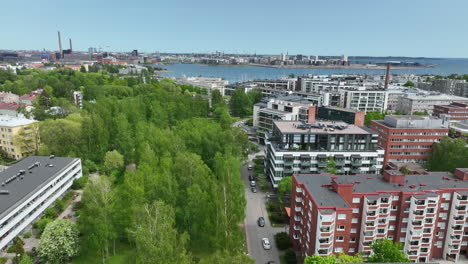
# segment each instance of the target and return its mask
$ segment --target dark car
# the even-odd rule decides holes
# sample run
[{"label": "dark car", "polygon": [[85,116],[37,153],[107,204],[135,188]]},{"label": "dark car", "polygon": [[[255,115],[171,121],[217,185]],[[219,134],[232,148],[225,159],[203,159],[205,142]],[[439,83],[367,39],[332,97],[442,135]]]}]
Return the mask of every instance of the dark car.
[{"label": "dark car", "polygon": [[265,219],[263,217],[259,217],[258,220],[258,224],[260,227],[264,227],[265,225]]},{"label": "dark car", "polygon": [[255,179],[256,178],[252,175],[250,175],[249,178],[250,181],[254,181]]},{"label": "dark car", "polygon": [[257,191],[257,188],[255,187],[251,187],[251,191],[254,193],[258,192]]},{"label": "dark car", "polygon": [[269,261],[265,264],[276,264],[276,262],[274,261]]}]

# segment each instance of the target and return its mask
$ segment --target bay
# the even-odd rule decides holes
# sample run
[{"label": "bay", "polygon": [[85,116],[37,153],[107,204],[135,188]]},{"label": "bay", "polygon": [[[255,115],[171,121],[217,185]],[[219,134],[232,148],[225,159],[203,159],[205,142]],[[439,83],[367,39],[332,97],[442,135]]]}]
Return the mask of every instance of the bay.
[{"label": "bay", "polygon": [[[384,74],[386,70],[354,69],[337,69],[329,68],[325,69],[283,68],[276,68],[256,66],[215,66],[196,64],[185,64],[179,63],[170,65],[156,65],[156,67],[161,67],[166,68],[169,72],[160,73],[160,75],[168,77],[195,77],[199,76],[206,77],[219,77],[229,81],[229,83],[246,80],[263,79],[279,79],[292,73],[297,76],[310,74],[317,75],[344,74]],[[429,64],[434,66],[429,68],[401,69],[392,69],[391,74],[441,75],[460,74],[468,74],[468,59],[444,58],[371,58],[367,59],[353,59],[349,61],[358,61],[364,63],[371,63],[391,61],[417,62],[425,65]]]}]

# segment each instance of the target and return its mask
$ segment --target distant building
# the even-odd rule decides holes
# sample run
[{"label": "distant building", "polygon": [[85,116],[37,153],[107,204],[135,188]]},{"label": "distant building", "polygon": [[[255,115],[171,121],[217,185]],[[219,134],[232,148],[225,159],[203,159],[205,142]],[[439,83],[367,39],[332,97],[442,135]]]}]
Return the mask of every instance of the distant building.
[{"label": "distant building", "polygon": [[434,105],[433,115],[437,117],[456,122],[458,121],[467,120],[468,118],[468,103],[459,103],[455,102],[448,105]]},{"label": "distant building", "polygon": [[445,79],[434,79],[432,83],[431,91],[437,91],[441,93],[449,94],[450,95],[454,95],[456,94],[456,90],[457,84],[466,84],[465,80]]},{"label": "distant building", "polygon": [[136,50],[134,50],[131,52],[131,56],[138,57],[138,50],[134,49]]},{"label": "distant building", "polygon": [[19,113],[18,108],[19,110],[20,104],[16,103],[6,103],[0,102],[0,115],[17,116]]},{"label": "distant building", "polygon": [[417,262],[428,262],[435,257],[458,262],[460,255],[467,255],[468,233],[466,224],[468,203],[468,168],[455,169],[453,174],[449,172],[427,172],[421,175],[405,175],[399,171],[389,170],[380,175],[371,174],[351,175],[313,174],[293,174],[289,228],[289,234],[295,248],[299,250],[302,258],[312,255],[326,256],[342,253],[353,255],[359,252],[365,257],[372,255],[371,243],[376,240],[386,238],[404,245],[403,253],[410,259]]},{"label": "distant building", "polygon": [[79,91],[74,91],[73,94],[74,102],[81,110],[83,107],[83,97],[81,92]]},{"label": "distant building", "polygon": [[333,159],[336,164],[336,169],[337,173],[342,174],[377,173],[382,167],[384,154],[384,150],[378,147],[377,133],[365,127],[361,127],[337,121],[316,121],[311,124],[307,124],[299,121],[274,121],[273,133],[267,134],[265,159],[266,163],[266,172],[275,188],[279,182],[283,177],[290,176],[297,173],[310,173],[317,174],[325,172],[329,158]]},{"label": "distant building", "polygon": [[399,106],[397,110],[399,110],[405,114],[411,114],[415,112],[426,112],[431,115],[433,111],[433,105],[448,105],[454,102],[468,103],[468,98],[450,95],[442,94],[421,95],[409,94],[411,95],[402,96],[400,102]]},{"label": "distant building", "polygon": [[43,90],[44,89],[38,89],[28,94],[26,94],[20,97],[19,100],[20,100],[20,104],[23,104],[27,106],[31,106],[33,103],[33,102],[38,96],[42,94]]},{"label": "distant building", "polygon": [[33,154],[36,150],[39,144],[38,139],[38,130],[37,121],[28,119],[22,117],[6,116],[0,116],[0,149],[12,159],[20,159],[26,156]]},{"label": "distant building", "polygon": [[221,78],[199,77],[184,77],[176,80],[180,84],[187,84],[195,86],[202,88],[206,88],[209,92],[216,90],[220,91],[221,95],[224,95],[224,91],[225,87],[228,83],[229,82]]},{"label": "distant building", "polygon": [[384,167],[390,165],[399,167],[405,163],[426,163],[432,151],[433,145],[441,140],[441,138],[448,135],[448,123],[444,123],[442,119],[429,116],[410,116],[387,115],[384,120],[375,120],[371,121],[370,128],[379,134],[379,144],[385,151]]},{"label": "distant building", "polygon": [[10,92],[0,92],[0,103],[14,103],[18,104],[19,102],[19,96]]},{"label": "distant building", "polygon": [[82,176],[81,160],[77,158],[47,157],[32,156],[24,159],[13,165],[0,173],[0,181],[2,185],[0,188],[0,250],[4,250],[12,240],[24,230],[29,225],[43,213],[45,209],[53,204],[55,200],[65,193],[72,184],[74,180]]},{"label": "distant building", "polygon": [[368,112],[384,112],[387,108],[387,101],[388,99],[386,91],[376,90],[348,90],[344,92],[345,94],[345,107],[351,109],[359,111]]}]

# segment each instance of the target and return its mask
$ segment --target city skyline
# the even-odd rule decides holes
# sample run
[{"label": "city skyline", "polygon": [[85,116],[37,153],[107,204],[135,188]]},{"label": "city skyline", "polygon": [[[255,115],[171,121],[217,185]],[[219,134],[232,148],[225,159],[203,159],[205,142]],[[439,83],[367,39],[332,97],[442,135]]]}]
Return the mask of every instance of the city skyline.
[{"label": "city skyline", "polygon": [[98,3],[86,0],[75,6],[63,6],[59,0],[41,4],[31,0],[21,4],[13,2],[3,3],[6,12],[1,16],[12,23],[0,30],[6,38],[1,42],[0,49],[31,50],[58,50],[56,31],[61,30],[63,39],[73,38],[74,49],[86,51],[88,47],[102,47],[110,51],[130,51],[134,49],[145,52],[190,53],[209,53],[217,50],[234,54],[274,54],[287,53],[292,54],[370,56],[390,56],[460,58],[468,57],[463,45],[468,39],[463,33],[463,11],[468,7],[468,3],[458,0],[441,3],[437,1],[408,1],[398,0],[390,3],[362,0],[351,3],[339,0],[314,2],[296,1],[286,6],[280,1],[264,1],[248,2],[243,0],[221,5],[215,1],[207,0],[200,2],[177,1],[158,3],[143,0],[137,1],[131,6],[124,5],[123,1],[105,1]]}]

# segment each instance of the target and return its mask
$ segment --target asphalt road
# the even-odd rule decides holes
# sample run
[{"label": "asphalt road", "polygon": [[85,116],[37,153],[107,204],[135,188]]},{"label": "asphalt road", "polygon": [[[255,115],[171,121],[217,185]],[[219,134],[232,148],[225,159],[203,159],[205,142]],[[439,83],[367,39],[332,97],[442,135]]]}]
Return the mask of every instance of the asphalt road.
[{"label": "asphalt road", "polygon": [[[263,193],[259,188],[257,193],[253,193],[250,188],[250,183],[248,179],[249,174],[253,174],[253,171],[249,171],[246,164],[241,170],[242,178],[245,183],[246,199],[247,200],[245,224],[246,236],[249,255],[256,260],[255,264],[264,264],[270,261],[275,261],[280,264],[279,253],[274,240],[274,234],[285,231],[285,228],[273,228],[270,223],[265,205],[267,193]],[[268,238],[271,244],[271,249],[267,250],[263,249],[261,240],[265,237]],[[257,221],[260,216],[264,217],[266,222],[264,227],[258,227]]]}]

